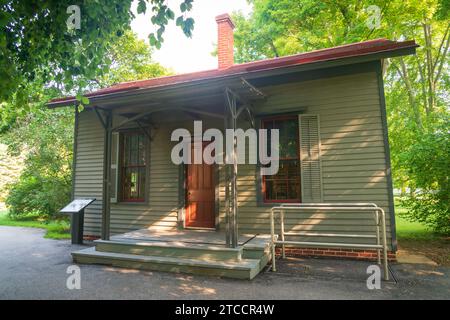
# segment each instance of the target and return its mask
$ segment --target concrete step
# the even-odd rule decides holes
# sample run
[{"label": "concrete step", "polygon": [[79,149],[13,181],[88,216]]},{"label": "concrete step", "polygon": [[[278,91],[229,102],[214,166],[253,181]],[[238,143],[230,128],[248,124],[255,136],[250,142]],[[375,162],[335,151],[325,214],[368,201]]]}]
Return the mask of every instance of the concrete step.
[{"label": "concrete step", "polygon": [[130,240],[124,241],[106,240],[95,240],[96,251],[103,252],[130,254],[146,256],[171,257],[192,259],[196,259],[218,261],[238,261],[242,259],[243,247],[235,248],[229,248],[222,246],[218,246],[205,244],[162,241],[144,241]]},{"label": "concrete step", "polygon": [[72,252],[73,259],[75,263],[88,264],[98,264],[109,265],[117,267],[172,272],[176,272],[232,278],[243,279],[251,279],[255,277],[261,269],[261,263],[260,259],[242,259],[239,261],[219,261],[204,259],[197,259],[162,256],[155,256],[108,252],[97,251],[94,246],[90,248]]}]

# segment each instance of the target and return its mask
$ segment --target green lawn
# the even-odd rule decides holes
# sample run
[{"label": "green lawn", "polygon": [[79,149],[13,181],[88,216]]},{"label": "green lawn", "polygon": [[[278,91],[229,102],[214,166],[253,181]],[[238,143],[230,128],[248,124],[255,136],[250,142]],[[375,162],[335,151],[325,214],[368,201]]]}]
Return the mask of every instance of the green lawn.
[{"label": "green lawn", "polygon": [[5,226],[12,226],[25,227],[40,228],[48,230],[47,231],[44,238],[57,239],[70,239],[70,223],[64,220],[62,221],[42,221],[34,219],[32,220],[13,220],[7,216],[7,211],[0,211],[0,225]]},{"label": "green lawn", "polygon": [[417,222],[410,222],[400,215],[406,212],[407,209],[403,208],[397,203],[395,208],[396,214],[396,226],[399,249],[401,249],[424,255],[441,265],[446,266],[450,266],[450,243],[449,238],[436,234],[431,230],[422,224]]},{"label": "green lawn", "polygon": [[406,209],[396,205],[395,211],[396,209],[396,223],[397,235],[398,239],[418,239],[416,240],[422,239],[426,240],[427,239],[433,239],[437,237],[432,231],[422,224],[418,222],[411,222],[400,215],[406,211]]}]

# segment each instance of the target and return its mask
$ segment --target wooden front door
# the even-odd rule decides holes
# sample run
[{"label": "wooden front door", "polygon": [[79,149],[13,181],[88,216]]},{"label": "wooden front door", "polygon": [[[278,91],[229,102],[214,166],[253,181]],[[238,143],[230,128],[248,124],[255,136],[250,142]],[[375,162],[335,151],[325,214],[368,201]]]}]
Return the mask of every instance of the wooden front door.
[{"label": "wooden front door", "polygon": [[214,165],[204,164],[187,164],[186,202],[185,227],[198,228],[215,228],[215,186]]}]

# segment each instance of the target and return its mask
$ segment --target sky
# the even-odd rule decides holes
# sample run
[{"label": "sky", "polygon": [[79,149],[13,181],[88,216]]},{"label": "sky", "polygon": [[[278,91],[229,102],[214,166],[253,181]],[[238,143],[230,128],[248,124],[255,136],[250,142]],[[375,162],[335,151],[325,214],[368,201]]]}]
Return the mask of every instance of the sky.
[{"label": "sky", "polygon": [[[251,13],[251,7],[246,0],[194,0],[192,9],[187,15],[195,19],[195,23],[192,38],[187,38],[183,33],[181,29],[175,25],[175,21],[172,19],[163,36],[164,42],[159,50],[155,48],[153,55],[153,59],[161,64],[165,67],[172,69],[175,73],[182,73],[212,69],[217,68],[217,57],[210,55],[214,50],[214,44],[217,43],[217,25],[215,19],[216,15],[240,10],[245,14]],[[137,1],[134,1],[133,8],[136,18],[131,25],[133,31],[137,33],[139,38],[144,39],[148,44],[148,35],[157,29],[151,24],[149,11],[144,15],[136,13]],[[180,0],[169,0],[169,5],[175,12],[175,18],[182,13],[179,9]]]}]

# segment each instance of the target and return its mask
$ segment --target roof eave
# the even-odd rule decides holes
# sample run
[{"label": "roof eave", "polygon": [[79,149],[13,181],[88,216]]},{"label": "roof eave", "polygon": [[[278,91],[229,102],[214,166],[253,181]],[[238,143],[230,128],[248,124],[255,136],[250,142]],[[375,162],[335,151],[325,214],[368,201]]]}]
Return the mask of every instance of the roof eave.
[{"label": "roof eave", "polygon": [[[97,105],[114,98],[144,93],[148,93],[153,91],[170,90],[174,88],[179,88],[187,86],[193,86],[200,85],[207,82],[225,81],[243,77],[249,79],[275,75],[282,73],[305,71],[342,65],[346,65],[389,58],[406,55],[415,54],[418,45],[414,43],[408,46],[397,48],[393,48],[373,53],[359,54],[312,62],[301,64],[275,67],[266,69],[251,71],[244,71],[236,73],[198,79],[144,88],[134,88],[126,90],[122,90],[89,97],[90,105]],[[46,103],[48,108],[54,108],[68,106],[74,106],[80,103],[74,98],[71,99]]]}]

